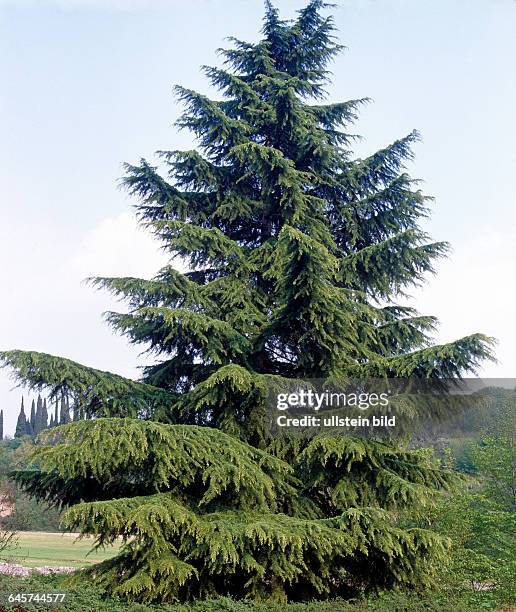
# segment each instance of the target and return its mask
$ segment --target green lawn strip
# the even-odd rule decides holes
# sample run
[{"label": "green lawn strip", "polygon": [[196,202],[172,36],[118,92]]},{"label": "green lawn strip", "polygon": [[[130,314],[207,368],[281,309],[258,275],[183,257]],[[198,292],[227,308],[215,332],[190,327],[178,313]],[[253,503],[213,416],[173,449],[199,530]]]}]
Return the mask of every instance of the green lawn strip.
[{"label": "green lawn strip", "polygon": [[75,534],[69,534],[38,532],[17,532],[18,547],[9,552],[9,557],[15,562],[29,567],[58,566],[83,567],[99,562],[116,554],[118,547],[114,546],[101,550],[90,552],[93,544],[93,538],[77,540]]}]

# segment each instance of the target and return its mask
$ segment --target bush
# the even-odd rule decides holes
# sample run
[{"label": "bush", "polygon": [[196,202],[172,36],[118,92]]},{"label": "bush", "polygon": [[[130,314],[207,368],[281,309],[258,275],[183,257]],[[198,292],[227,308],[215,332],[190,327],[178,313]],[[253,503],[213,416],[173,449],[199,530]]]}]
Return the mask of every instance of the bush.
[{"label": "bush", "polygon": [[17,486],[12,486],[10,496],[14,505],[14,509],[12,513],[1,520],[2,529],[16,531],[38,531],[55,532],[62,531],[59,524],[60,520],[60,514],[56,509],[47,507],[46,504],[40,502],[27,496]]},{"label": "bush", "polygon": [[49,610],[49,603],[9,603],[9,595],[34,593],[65,593],[66,595],[64,603],[50,606],[54,610],[66,610],[66,612],[83,612],[95,610],[95,612],[118,612],[146,610],[150,608],[123,605],[114,599],[106,600],[99,590],[87,584],[72,586],[68,585],[64,576],[34,574],[27,578],[21,578],[0,575],[0,611],[16,611]]},{"label": "bush", "polygon": [[498,609],[486,593],[477,593],[475,598],[469,600],[458,595],[454,596],[447,591],[422,594],[409,592],[391,591],[366,599],[351,601],[339,599],[333,600],[286,604],[266,602],[262,603],[240,602],[224,597],[194,602],[189,604],[161,605],[128,604],[112,597],[108,597],[97,587],[83,583],[71,586],[66,577],[34,575],[29,578],[15,578],[0,575],[0,612],[9,611],[17,612],[49,609],[49,604],[43,603],[28,604],[8,603],[9,594],[24,593],[66,593],[65,603],[52,606],[53,610],[65,610],[69,612],[152,612],[200,612],[451,612],[474,612],[480,610]]},{"label": "bush", "polygon": [[10,531],[43,531],[54,532],[61,531],[59,524],[60,514],[57,510],[28,496],[16,485],[9,478],[9,474],[16,469],[24,469],[27,464],[27,455],[33,447],[33,442],[29,439],[0,440],[0,492],[3,497],[7,498],[14,507],[13,513],[0,519],[0,529]]}]

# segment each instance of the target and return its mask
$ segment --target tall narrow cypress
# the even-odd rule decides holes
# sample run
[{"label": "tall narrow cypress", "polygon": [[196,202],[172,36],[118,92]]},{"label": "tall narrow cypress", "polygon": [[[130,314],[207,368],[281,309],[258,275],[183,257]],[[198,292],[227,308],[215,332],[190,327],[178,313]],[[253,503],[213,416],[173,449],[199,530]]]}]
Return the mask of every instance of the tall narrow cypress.
[{"label": "tall narrow cypress", "polygon": [[17,421],[15,432],[15,437],[21,437],[27,434],[28,426],[24,408],[24,401],[23,397],[22,397],[20,410]]},{"label": "tall narrow cypress", "polygon": [[61,399],[61,407],[59,424],[66,424],[70,422],[69,407],[68,401],[65,395],[63,395]]},{"label": "tall narrow cypress", "polygon": [[[34,399],[33,398],[31,405],[31,409],[30,416],[28,420],[27,434],[31,435],[35,435],[37,433],[36,430],[37,426],[36,421],[36,407]],[[38,399],[38,408],[39,406],[39,397]]]},{"label": "tall narrow cypress", "polygon": [[47,400],[48,399],[44,398],[42,406],[41,421],[41,430],[49,428],[48,427],[48,417]]},{"label": "tall narrow cypress", "polygon": [[[32,426],[34,436],[38,435],[42,429],[42,409],[43,403],[40,396],[39,396],[37,401],[35,415]],[[32,414],[31,419],[32,421]]]},{"label": "tall narrow cypress", "polygon": [[462,375],[490,356],[490,339],[478,333],[444,345],[432,345],[431,333],[436,320],[398,303],[403,290],[421,281],[448,245],[431,241],[419,226],[430,202],[404,168],[418,137],[414,131],[362,160],[353,157],[351,126],[366,99],[332,103],[322,101],[329,83],[328,63],[341,49],[322,0],[311,0],[293,21],[284,21],[268,1],[261,40],[254,44],[233,40],[233,48],[223,51],[225,68],[205,68],[206,75],[223,97],[216,100],[180,86],[175,91],[187,109],[177,124],[198,137],[198,150],[160,152],[159,159],[169,170],[165,178],[147,161],[128,166],[124,184],[138,200],[138,216],[172,255],[182,257],[189,271],[182,273],[167,265],[153,278],[97,278],[92,282],[126,299],[129,311],[109,314],[110,325],[156,355],[138,382],[44,353],[7,351],[1,356],[21,380],[58,394],[65,389],[86,418],[48,433],[48,444],[34,449],[35,471],[18,474],[18,483],[30,493],[68,508],[64,520],[71,529],[96,534],[99,545],[124,539],[118,555],[84,572],[119,596],[148,601],[168,601],[220,594],[241,598],[305,599],[346,595],[365,589],[427,584],[434,567],[445,559],[445,542],[429,529],[410,529],[400,520],[403,510],[425,503],[452,478],[428,453],[364,439],[315,437],[302,441],[269,439],[263,420],[267,382],[318,377],[445,377]]}]

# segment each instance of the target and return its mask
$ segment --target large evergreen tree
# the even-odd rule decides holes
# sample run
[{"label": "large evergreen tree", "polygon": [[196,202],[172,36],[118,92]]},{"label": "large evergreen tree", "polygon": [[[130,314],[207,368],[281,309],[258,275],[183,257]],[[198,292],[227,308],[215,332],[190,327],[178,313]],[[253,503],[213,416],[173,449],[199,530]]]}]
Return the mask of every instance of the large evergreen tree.
[{"label": "large evergreen tree", "polygon": [[34,470],[18,473],[18,481],[31,494],[68,508],[64,518],[68,527],[97,535],[99,545],[123,537],[125,544],[117,556],[88,570],[91,576],[118,594],[150,601],[226,593],[239,597],[305,598],[349,593],[365,587],[424,584],[445,547],[441,538],[429,530],[405,528],[396,522],[404,507],[423,503],[451,477],[424,452],[366,440],[317,436],[301,442],[269,440],[263,417],[267,382],[294,378],[383,376],[439,378],[462,375],[490,355],[489,339],[477,334],[437,347],[429,341],[436,320],[397,303],[404,290],[420,281],[447,245],[433,242],[418,228],[429,201],[404,169],[418,135],[414,132],[366,158],[354,159],[349,129],[363,100],[324,104],[328,64],[341,47],[335,40],[332,18],[324,15],[322,0],[311,0],[292,22],[281,20],[276,9],[267,1],[262,40],[254,45],[233,39],[233,49],[222,51],[226,68],[205,68],[208,78],[223,94],[219,101],[178,86],[176,92],[187,108],[178,125],[197,135],[199,150],[160,152],[160,161],[169,169],[166,179],[146,160],[127,166],[126,187],[139,199],[138,214],[173,256],[181,256],[189,268],[185,274],[168,265],[152,279],[98,278],[93,282],[128,300],[129,312],[108,314],[112,326],[157,356],[138,382],[42,353],[13,351],[1,354],[22,381],[57,398],[64,392],[73,398],[74,412],[87,418],[46,432],[34,456]]}]

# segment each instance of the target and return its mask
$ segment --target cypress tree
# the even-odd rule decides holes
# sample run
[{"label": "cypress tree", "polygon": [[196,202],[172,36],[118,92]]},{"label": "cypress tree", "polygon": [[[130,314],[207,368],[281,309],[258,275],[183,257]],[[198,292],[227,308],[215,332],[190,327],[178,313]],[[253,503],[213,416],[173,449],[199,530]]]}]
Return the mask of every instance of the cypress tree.
[{"label": "cypress tree", "polygon": [[39,396],[37,402],[33,422],[32,419],[32,410],[31,413],[31,419],[32,423],[31,424],[33,431],[33,436],[37,436],[41,428],[40,428],[42,412],[42,403],[40,400]]},{"label": "cypress tree", "polygon": [[43,401],[39,395],[37,401],[34,421],[32,426],[33,430],[33,436],[37,436],[43,428],[42,425],[43,413],[42,415],[43,405]]},{"label": "cypress tree", "polygon": [[41,427],[40,431],[41,431],[48,428],[48,413],[47,404],[47,400],[46,397],[43,401],[42,407],[41,418]]},{"label": "cypress tree", "polygon": [[15,432],[15,437],[21,437],[27,434],[28,425],[24,409],[24,400],[22,396],[21,406],[17,421]]},{"label": "cypress tree", "polygon": [[[27,431],[28,435],[34,435],[37,433],[36,430],[37,425],[36,424],[36,408],[34,399],[33,398],[31,405],[31,410],[29,419],[27,421],[28,425],[27,427]],[[38,408],[39,406],[39,397],[38,399]]]},{"label": "cypress tree", "polygon": [[70,422],[69,405],[69,401],[67,397],[63,395],[61,401],[61,407],[60,418],[58,422],[60,424],[66,424]]},{"label": "cypress tree", "polygon": [[464,375],[490,354],[490,338],[477,334],[437,347],[429,341],[435,319],[397,303],[404,290],[419,282],[448,245],[432,242],[418,227],[430,201],[404,169],[418,136],[415,131],[362,160],[353,158],[350,127],[365,99],[323,104],[330,60],[341,49],[321,0],[311,0],[293,21],[282,21],[276,9],[267,1],[262,40],[254,44],[233,40],[234,48],[224,51],[225,68],[205,68],[208,78],[223,94],[219,101],[178,86],[175,90],[187,109],[178,124],[197,135],[200,150],[159,153],[170,174],[164,179],[148,161],[128,166],[124,185],[139,199],[139,217],[173,255],[180,255],[190,266],[186,274],[165,266],[153,279],[97,278],[93,282],[128,300],[130,313],[109,313],[110,325],[160,356],[136,381],[44,353],[7,351],[1,356],[21,380],[57,395],[65,389],[86,418],[44,434],[47,444],[34,449],[35,470],[17,473],[17,481],[29,494],[67,508],[64,521],[72,529],[95,534],[100,545],[124,538],[120,554],[84,572],[117,595],[149,601],[168,601],[217,594],[256,598],[297,599],[340,595],[363,589],[426,584],[436,563],[442,562],[446,543],[431,530],[407,528],[399,519],[404,509],[422,504],[453,478],[425,452],[367,440],[318,436],[300,442],[268,439],[263,417],[266,390],[269,380],[337,377],[406,377],[439,378]]}]

